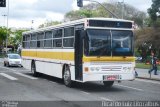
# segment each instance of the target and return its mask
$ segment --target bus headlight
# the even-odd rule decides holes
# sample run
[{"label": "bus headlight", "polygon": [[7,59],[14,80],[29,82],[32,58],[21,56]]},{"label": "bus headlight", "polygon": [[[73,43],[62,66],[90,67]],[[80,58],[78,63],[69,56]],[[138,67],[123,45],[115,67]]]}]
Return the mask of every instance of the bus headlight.
[{"label": "bus headlight", "polygon": [[96,67],[96,71],[99,71],[100,69],[100,67]]},{"label": "bus headlight", "polygon": [[93,71],[95,70],[95,67],[91,67],[90,70]]}]

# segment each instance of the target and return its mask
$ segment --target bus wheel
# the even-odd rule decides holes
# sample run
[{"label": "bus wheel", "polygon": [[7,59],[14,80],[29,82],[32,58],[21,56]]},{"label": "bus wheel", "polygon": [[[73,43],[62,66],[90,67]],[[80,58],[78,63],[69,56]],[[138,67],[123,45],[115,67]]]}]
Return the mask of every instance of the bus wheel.
[{"label": "bus wheel", "polygon": [[71,87],[72,83],[70,70],[68,66],[65,66],[63,75],[64,83],[67,87]]},{"label": "bus wheel", "polygon": [[114,83],[114,81],[103,81],[105,87],[110,88],[111,88]]},{"label": "bus wheel", "polygon": [[6,66],[6,63],[4,61],[4,66]]},{"label": "bus wheel", "polygon": [[38,73],[36,71],[36,66],[34,61],[32,61],[31,66],[31,74],[32,72],[33,76],[37,77],[35,76],[38,76]]}]

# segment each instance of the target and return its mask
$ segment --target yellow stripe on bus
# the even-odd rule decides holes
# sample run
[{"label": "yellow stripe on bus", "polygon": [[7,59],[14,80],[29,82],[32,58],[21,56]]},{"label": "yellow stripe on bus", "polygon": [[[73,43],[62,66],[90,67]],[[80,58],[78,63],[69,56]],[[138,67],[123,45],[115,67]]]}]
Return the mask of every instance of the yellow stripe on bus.
[{"label": "yellow stripe on bus", "polygon": [[74,53],[72,52],[48,52],[34,51],[22,51],[22,56],[28,57],[41,58],[53,59],[68,60],[73,61],[74,59]]},{"label": "yellow stripe on bus", "polygon": [[108,61],[113,61],[111,62],[115,61],[119,61],[123,62],[121,61],[130,62],[134,62],[135,61],[135,57],[88,57],[84,56],[83,58],[83,62],[93,62],[97,61],[95,62],[99,61],[103,61],[101,62]]},{"label": "yellow stripe on bus", "polygon": [[[72,52],[50,52],[34,51],[22,51],[22,56],[29,57],[39,58],[54,59],[65,60],[74,61],[74,53]],[[105,62],[106,61],[113,61],[111,62],[115,61],[118,61],[123,62],[121,61],[129,62],[133,62],[135,61],[135,57],[89,57],[83,56],[83,62],[96,62],[101,61]]]}]

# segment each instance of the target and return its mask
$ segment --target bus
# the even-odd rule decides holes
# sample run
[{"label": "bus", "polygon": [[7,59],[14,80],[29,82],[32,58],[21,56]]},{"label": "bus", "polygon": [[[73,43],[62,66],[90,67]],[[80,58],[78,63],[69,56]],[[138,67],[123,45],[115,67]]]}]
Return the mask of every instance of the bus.
[{"label": "bus", "polygon": [[74,81],[83,83],[87,82],[98,81],[103,81],[104,86],[111,87],[115,81],[135,80],[135,68],[134,45],[134,22],[129,20],[109,18],[85,18],[74,21],[67,22],[57,25],[36,30],[28,31],[23,33],[23,38],[22,42],[23,46],[22,51],[22,64],[24,68],[31,70],[31,72],[35,77],[40,73],[55,77],[61,78],[66,86],[71,87]]}]

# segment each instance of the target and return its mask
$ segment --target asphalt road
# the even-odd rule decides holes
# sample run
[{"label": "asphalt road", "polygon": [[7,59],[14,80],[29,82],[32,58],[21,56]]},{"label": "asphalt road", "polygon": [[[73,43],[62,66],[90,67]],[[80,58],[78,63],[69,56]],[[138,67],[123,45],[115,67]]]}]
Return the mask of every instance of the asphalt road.
[{"label": "asphalt road", "polygon": [[[125,81],[121,83],[115,83],[111,89],[108,89],[104,87],[102,83],[98,82],[91,82],[83,84],[79,83],[75,83],[75,85],[73,88],[69,88],[64,85],[62,80],[52,77],[44,75],[42,75],[39,77],[33,77],[29,71],[23,68],[17,67],[4,67],[2,61],[0,61],[0,101],[39,101],[41,102],[35,103],[42,106],[44,103],[41,101],[51,101],[51,102],[46,103],[49,105],[45,107],[50,107],[48,106],[53,105],[52,102],[53,101],[57,101],[53,103],[55,103],[61,107],[68,107],[72,106],[75,107],[80,107],[81,104],[84,106],[83,104],[94,104],[96,100],[97,101],[160,101],[160,82],[156,81],[137,79],[133,81]],[[33,107],[35,102],[31,102]],[[86,101],[84,102],[78,102],[80,101]],[[28,104],[24,102],[24,106],[26,104]],[[27,106],[25,107],[29,107],[29,105]],[[88,101],[89,103],[86,102]],[[0,106],[1,107],[1,103]]]}]

